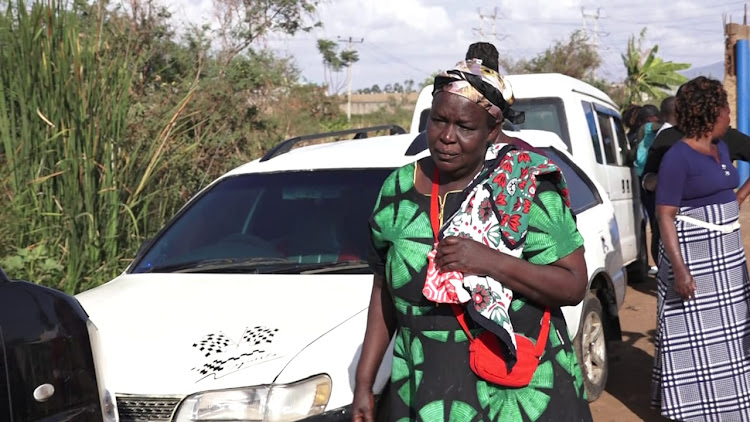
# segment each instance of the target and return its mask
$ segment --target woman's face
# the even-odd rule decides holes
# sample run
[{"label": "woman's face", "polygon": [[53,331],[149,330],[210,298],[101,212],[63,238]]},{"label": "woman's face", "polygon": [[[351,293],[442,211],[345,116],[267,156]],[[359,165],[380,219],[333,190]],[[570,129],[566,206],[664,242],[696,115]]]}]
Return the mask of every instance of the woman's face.
[{"label": "woman's face", "polygon": [[726,133],[729,126],[730,120],[730,110],[728,105],[725,105],[721,110],[719,115],[714,125],[712,132],[712,138],[717,139],[722,138]]},{"label": "woman's face", "polygon": [[486,151],[489,144],[497,135],[499,124],[490,130],[489,122],[490,118],[486,110],[468,99],[459,95],[445,92],[439,92],[434,96],[429,120],[426,129],[430,153],[437,167],[442,173],[450,175],[455,179],[472,174],[479,170],[484,161]]}]

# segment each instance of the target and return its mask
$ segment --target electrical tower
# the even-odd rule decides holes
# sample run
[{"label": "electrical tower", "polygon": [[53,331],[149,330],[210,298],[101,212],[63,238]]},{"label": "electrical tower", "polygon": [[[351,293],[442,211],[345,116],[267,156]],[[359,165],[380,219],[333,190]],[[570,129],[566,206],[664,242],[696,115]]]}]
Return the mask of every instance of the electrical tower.
[{"label": "electrical tower", "polygon": [[[347,82],[348,86],[347,93],[347,121],[349,122],[351,118],[351,105],[352,67],[352,63],[350,60],[347,64]],[[363,43],[365,38],[361,38],[358,40],[353,39],[353,37],[344,38],[339,36],[338,39],[340,41],[344,41],[348,42],[348,51],[353,51],[353,43]]]},{"label": "electrical tower", "polygon": [[[597,8],[595,13],[591,12],[587,12],[582,6],[581,10],[583,22],[583,28],[584,34],[588,39],[589,35],[589,31],[587,25],[587,20],[593,20],[593,27],[592,36],[590,39],[596,53],[599,54],[599,28],[600,8]],[[593,71],[593,76],[596,80],[597,75],[596,72],[596,68]]]},{"label": "electrical tower", "polygon": [[[498,8],[494,7],[492,13],[484,14],[481,9],[478,9],[479,24],[479,28],[473,28],[474,34],[478,36],[481,41],[490,40],[488,41],[504,40],[508,36],[504,34],[498,34],[496,28],[498,19],[502,17],[498,13]],[[487,24],[487,30],[485,30],[485,21]]]}]

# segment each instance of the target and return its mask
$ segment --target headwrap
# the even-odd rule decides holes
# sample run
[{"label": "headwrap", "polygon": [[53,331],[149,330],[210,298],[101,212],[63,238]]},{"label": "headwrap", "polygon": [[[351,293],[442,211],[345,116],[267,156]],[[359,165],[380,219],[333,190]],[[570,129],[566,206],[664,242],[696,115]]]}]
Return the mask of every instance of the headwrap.
[{"label": "headwrap", "polygon": [[515,124],[520,124],[524,122],[525,117],[523,112],[518,112],[511,109],[514,99],[511,85],[497,72],[482,65],[482,61],[478,59],[473,59],[457,63],[454,69],[442,72],[435,78],[434,84],[433,95],[439,92],[448,92],[462,96],[476,103],[494,117],[501,121],[501,116]]}]

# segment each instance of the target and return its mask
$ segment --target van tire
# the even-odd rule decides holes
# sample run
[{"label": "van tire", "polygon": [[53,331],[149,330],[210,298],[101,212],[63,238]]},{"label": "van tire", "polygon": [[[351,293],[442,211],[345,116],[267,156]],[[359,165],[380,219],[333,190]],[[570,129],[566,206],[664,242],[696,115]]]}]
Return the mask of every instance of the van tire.
[{"label": "van tire", "polygon": [[638,249],[638,255],[636,260],[627,267],[628,275],[628,284],[636,284],[649,280],[649,252],[647,243],[645,227],[642,227],[640,237]]},{"label": "van tire", "polygon": [[599,398],[605,387],[608,375],[608,353],[605,332],[605,323],[601,304],[599,299],[590,291],[584,300],[583,309],[578,332],[573,341],[574,348],[579,361],[585,390],[589,403]]}]

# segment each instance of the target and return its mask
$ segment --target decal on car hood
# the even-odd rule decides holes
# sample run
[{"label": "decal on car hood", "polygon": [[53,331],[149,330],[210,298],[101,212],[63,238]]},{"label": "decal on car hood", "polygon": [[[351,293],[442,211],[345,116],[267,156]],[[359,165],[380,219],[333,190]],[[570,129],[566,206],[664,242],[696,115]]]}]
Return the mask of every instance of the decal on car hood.
[{"label": "decal on car hood", "polygon": [[274,336],[280,330],[276,328],[270,328],[263,326],[257,326],[243,330],[238,340],[234,340],[223,332],[211,333],[204,336],[191,346],[199,351],[202,358],[191,370],[198,374],[197,382],[210,377],[217,379],[253,365],[280,357],[275,353],[267,351],[266,346],[272,343]]}]

